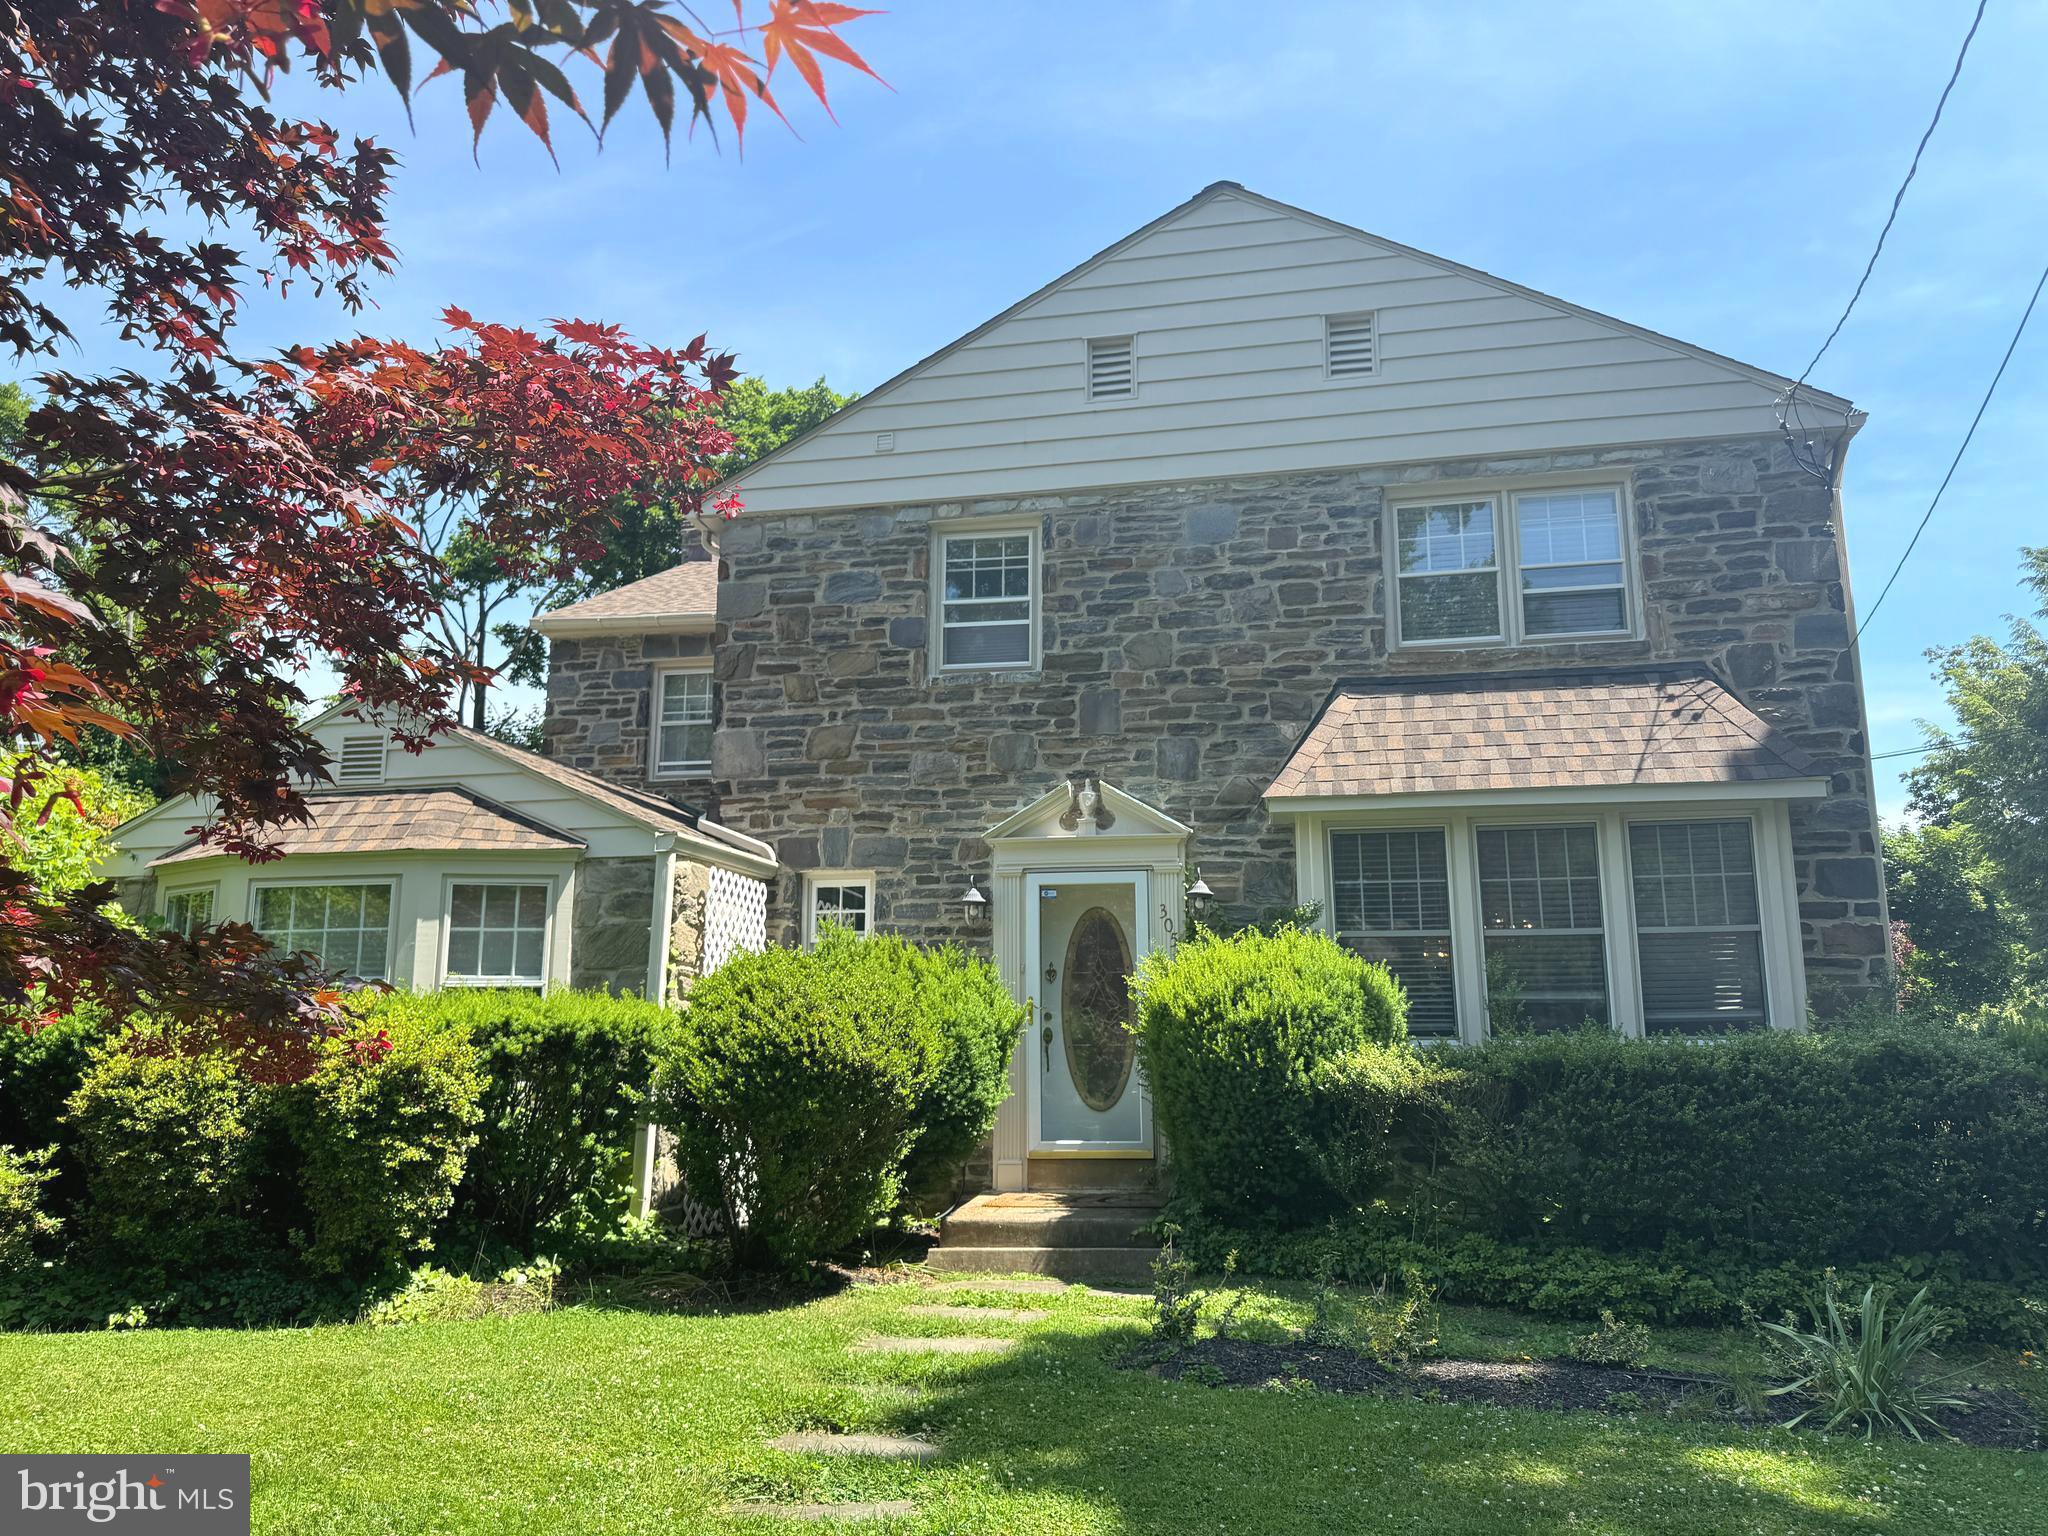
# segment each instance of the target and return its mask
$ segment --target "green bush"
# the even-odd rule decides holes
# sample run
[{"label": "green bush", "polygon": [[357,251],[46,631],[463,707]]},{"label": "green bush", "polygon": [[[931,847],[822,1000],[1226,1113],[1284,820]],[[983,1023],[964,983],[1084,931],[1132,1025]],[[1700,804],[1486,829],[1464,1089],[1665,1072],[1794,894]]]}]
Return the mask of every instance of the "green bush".
[{"label": "green bush", "polygon": [[720,1202],[740,1262],[795,1271],[858,1240],[894,1207],[905,1163],[920,1130],[918,1115],[947,1059],[948,1044],[916,997],[917,953],[901,938],[828,932],[812,952],[776,948],[735,957],[694,984],[684,1011],[678,1039],[657,1081],[659,1119],[677,1135],[680,1166],[696,1198]]},{"label": "green bush", "polygon": [[481,1080],[475,1051],[462,1034],[387,1015],[320,1042],[318,1064],[309,1078],[283,1089],[284,1113],[297,1154],[296,1173],[311,1228],[301,1243],[306,1261],[316,1272],[345,1274],[364,1281],[388,1274],[428,1247],[436,1224],[447,1214],[475,1136]]},{"label": "green bush", "polygon": [[172,1030],[141,1025],[96,1044],[79,1085],[70,1097],[67,1119],[86,1172],[91,1227],[115,1252],[169,1274],[242,1259],[255,1245],[260,1178],[274,1142],[270,1095],[244,1075],[235,1057],[199,1047]]},{"label": "green bush", "polygon": [[104,1014],[94,1007],[82,1006],[32,1030],[16,1018],[0,1019],[0,1139],[19,1148],[56,1147],[52,1181],[44,1190],[46,1207],[60,1214],[73,1208],[83,1192],[82,1172],[73,1151],[73,1140],[63,1124],[68,1102],[84,1075],[93,1047],[108,1035],[110,1026]]},{"label": "green bush", "polygon": [[0,1144],[0,1281],[18,1280],[32,1273],[62,1224],[44,1208],[44,1188],[54,1176],[50,1166],[52,1155],[50,1148],[22,1152]]},{"label": "green bush", "polygon": [[654,1003],[599,992],[451,989],[431,994],[386,993],[369,1003],[367,1020],[396,1029],[401,1021],[463,1036],[479,1053],[482,1077],[480,1134],[443,1232],[442,1250],[450,1259],[580,1253],[618,1226],[631,1194],[631,1154],[635,1131],[651,1117],[650,1095],[655,1069],[677,1028],[675,1013]]},{"label": "green bush", "polygon": [[1446,1227],[1539,1246],[1582,1244],[1610,1252],[1652,1253],[1679,1245],[1763,1264],[1852,1265],[1919,1253],[1956,1253],[1984,1278],[2023,1278],[2048,1272],[2048,1085],[2005,1050],[1962,1032],[1897,1030],[1823,1035],[1761,1034],[1710,1043],[1632,1042],[1597,1033],[1492,1043],[1447,1057],[1441,1139],[1431,1148],[1430,1219]]},{"label": "green bush", "polygon": [[1173,1151],[1177,1184],[1204,1205],[1226,1215],[1309,1214],[1329,1203],[1330,1192],[1303,1152],[1313,1120],[1314,1084],[1336,1062],[1368,1045],[1392,1046],[1405,1035],[1406,996],[1384,968],[1368,964],[1320,932],[1285,926],[1269,934],[1253,930],[1228,937],[1201,934],[1147,957],[1138,974],[1138,1047],[1159,1128]]},{"label": "green bush", "polygon": [[930,1198],[944,1194],[958,1176],[960,1166],[988,1138],[999,1107],[1009,1091],[1009,1061],[1028,1011],[1013,1000],[993,964],[951,945],[939,949],[912,951],[911,963],[915,1002],[943,1043],[942,1063],[915,1112],[920,1129],[905,1165],[902,1184],[909,1196]]},{"label": "green bush", "polygon": [[1346,1206],[1357,1207],[1380,1201],[1403,1203],[1410,1197],[1416,1173],[1441,1127],[1444,1086],[1450,1076],[1434,1056],[1425,1056],[1404,1045],[1364,1047],[1330,1064],[1315,1076],[1309,1089],[1308,1126],[1300,1151],[1323,1182]]}]

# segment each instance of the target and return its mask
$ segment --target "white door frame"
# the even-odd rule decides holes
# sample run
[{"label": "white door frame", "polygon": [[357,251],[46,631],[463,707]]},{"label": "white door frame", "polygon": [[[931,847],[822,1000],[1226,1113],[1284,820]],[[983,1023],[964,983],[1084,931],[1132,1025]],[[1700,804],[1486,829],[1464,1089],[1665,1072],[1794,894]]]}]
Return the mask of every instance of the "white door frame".
[{"label": "white door frame", "polygon": [[1106,870],[1028,871],[1024,878],[1026,964],[1036,984],[1028,1000],[1031,1011],[1026,1030],[1026,1121],[1031,1154],[1097,1155],[1114,1154],[1150,1156],[1153,1148],[1149,1099],[1140,1067],[1133,1066],[1129,1091],[1139,1094],[1139,1125],[1136,1140],[1111,1142],[1048,1142],[1042,1135],[1043,1083],[1046,1067],[1041,1031],[1044,1026],[1041,925],[1042,889],[1047,886],[1130,886],[1134,895],[1134,928],[1130,936],[1134,968],[1150,950],[1148,914],[1151,904],[1149,872],[1142,868]]},{"label": "white door frame", "polygon": [[1133,947],[1151,950],[1167,945],[1183,923],[1184,871],[1191,828],[1106,782],[1097,786],[1110,818],[1107,825],[1076,819],[1073,825],[1063,825],[1072,804],[1069,786],[1063,779],[984,834],[993,854],[991,904],[992,944],[996,963],[1014,998],[1032,1003],[1031,1025],[1019,1040],[1011,1058],[1010,1095],[999,1108],[992,1138],[993,1183],[998,1190],[1025,1190],[1032,1160],[1095,1156],[1147,1157],[1155,1146],[1107,1153],[1036,1148],[1036,1106],[1030,1071],[1038,1050],[1034,886],[1027,901],[1027,880],[1099,872],[1143,871],[1148,878]]}]

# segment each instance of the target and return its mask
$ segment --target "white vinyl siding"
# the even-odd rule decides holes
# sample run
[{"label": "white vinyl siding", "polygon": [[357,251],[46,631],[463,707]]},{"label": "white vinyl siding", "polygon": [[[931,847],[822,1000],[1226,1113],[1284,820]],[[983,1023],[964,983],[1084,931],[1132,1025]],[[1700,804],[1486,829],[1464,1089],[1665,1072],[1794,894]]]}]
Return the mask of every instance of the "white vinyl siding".
[{"label": "white vinyl siding", "polygon": [[667,668],[656,673],[655,721],[653,735],[653,772],[656,777],[673,777],[708,771],[714,717],[712,675],[707,668]]},{"label": "white vinyl siding", "polygon": [[875,880],[873,875],[834,871],[805,876],[804,937],[806,944],[814,943],[823,927],[829,923],[843,927],[858,935],[865,935],[872,931]]},{"label": "white vinyl siding", "polygon": [[1482,926],[1486,951],[1490,1029],[1542,1031],[1577,1028],[1585,1022],[1608,1023],[1609,1012],[1597,829],[1590,824],[1478,829],[1476,850]]},{"label": "white vinyl siding", "polygon": [[1364,958],[1384,965],[1401,981],[1409,996],[1408,1032],[1413,1036],[1455,1037],[1458,1025],[1453,982],[1450,895],[1444,830],[1436,828],[1338,832],[1331,834],[1332,916],[1337,938]]},{"label": "white vinyl siding", "polygon": [[450,886],[444,984],[455,985],[538,988],[546,982],[546,966],[549,887],[543,883],[457,882]]},{"label": "white vinyl siding", "polygon": [[[1743,370],[1254,199],[1227,193],[1202,203],[1090,265],[1010,316],[896,381],[746,475],[748,515],[1030,494],[1037,492],[1732,436],[1776,436],[1776,387]],[[1089,339],[1141,337],[1143,378],[1136,397],[1104,411],[1076,383]],[[1373,314],[1377,377],[1369,390],[1329,372],[1329,318]],[[897,433],[895,453],[872,451],[879,431]],[[983,316],[963,313],[956,329],[963,333]]]},{"label": "white vinyl siding", "polygon": [[1761,917],[1751,824],[1746,820],[1637,823],[1629,828],[1631,876],[1647,1033],[1656,1034],[1712,1033],[1763,1026],[1767,1018]]},{"label": "white vinyl siding", "polygon": [[327,969],[351,981],[383,981],[389,979],[392,903],[389,883],[266,885],[256,890],[254,927],[281,952],[310,952]]},{"label": "white vinyl siding", "polygon": [[939,535],[936,565],[939,612],[937,663],[941,670],[1029,667],[1036,659],[1038,566],[1036,534],[1026,529]]},{"label": "white vinyl siding", "polygon": [[1087,367],[1086,394],[1090,401],[1133,399],[1136,393],[1135,338],[1131,336],[1090,339],[1087,344]]}]

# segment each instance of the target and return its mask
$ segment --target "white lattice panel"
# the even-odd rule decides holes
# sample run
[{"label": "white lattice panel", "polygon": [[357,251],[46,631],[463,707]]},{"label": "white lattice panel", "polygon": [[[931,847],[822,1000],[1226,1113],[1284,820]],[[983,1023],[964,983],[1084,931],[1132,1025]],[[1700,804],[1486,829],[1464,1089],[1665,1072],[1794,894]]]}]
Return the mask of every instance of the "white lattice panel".
[{"label": "white lattice panel", "polygon": [[703,971],[714,970],[733,954],[740,951],[760,951],[766,947],[767,886],[764,881],[715,866],[710,869],[704,921]]}]

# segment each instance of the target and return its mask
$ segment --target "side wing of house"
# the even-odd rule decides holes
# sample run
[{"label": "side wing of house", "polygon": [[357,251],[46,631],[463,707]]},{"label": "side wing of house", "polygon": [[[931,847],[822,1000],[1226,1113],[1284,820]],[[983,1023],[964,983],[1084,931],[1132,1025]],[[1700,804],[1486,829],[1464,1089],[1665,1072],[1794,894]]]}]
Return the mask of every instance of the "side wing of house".
[{"label": "side wing of house", "polygon": [[333,711],[313,728],[333,759],[334,784],[309,791],[310,824],[282,829],[273,840],[282,857],[255,865],[220,853],[194,836],[204,809],[188,797],[159,806],[120,829],[105,874],[119,882],[130,907],[178,930],[219,922],[248,922],[283,948],[309,951],[345,975],[426,990],[445,986],[590,987],[649,996],[673,995],[731,947],[759,946],[761,893],[776,864],[766,848],[695,815],[465,730],[443,734],[424,752],[407,752],[385,729]]}]

